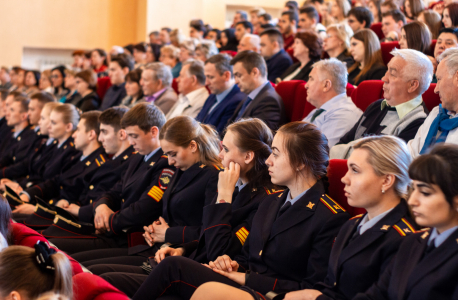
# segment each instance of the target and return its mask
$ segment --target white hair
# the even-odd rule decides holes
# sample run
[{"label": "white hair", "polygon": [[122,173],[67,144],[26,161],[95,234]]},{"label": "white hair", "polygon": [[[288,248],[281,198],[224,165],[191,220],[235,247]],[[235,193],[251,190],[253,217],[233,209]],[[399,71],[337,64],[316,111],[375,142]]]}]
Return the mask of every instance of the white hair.
[{"label": "white hair", "polygon": [[448,49],[447,49],[439,56],[438,60],[440,63],[443,59],[447,68],[449,75],[452,76],[458,71],[458,48],[450,48]]},{"label": "white hair", "polygon": [[260,39],[259,35],[251,34],[248,33],[243,36],[244,38],[247,37],[249,38],[249,42],[252,48],[254,48],[258,50],[260,49]]},{"label": "white hair", "polygon": [[412,80],[418,80],[419,84],[419,94],[423,94],[429,87],[432,80],[433,75],[434,71],[432,63],[428,57],[424,54],[416,50],[410,49],[398,49],[396,48],[390,52],[395,57],[399,57],[406,61],[406,65],[403,70],[402,73],[403,78],[407,81]]},{"label": "white hair", "polygon": [[329,79],[331,82],[335,92],[340,94],[346,92],[347,80],[348,73],[346,65],[341,61],[335,58],[331,58],[329,59],[321,60],[313,64],[313,68],[318,68],[322,72],[324,72],[322,80]]}]

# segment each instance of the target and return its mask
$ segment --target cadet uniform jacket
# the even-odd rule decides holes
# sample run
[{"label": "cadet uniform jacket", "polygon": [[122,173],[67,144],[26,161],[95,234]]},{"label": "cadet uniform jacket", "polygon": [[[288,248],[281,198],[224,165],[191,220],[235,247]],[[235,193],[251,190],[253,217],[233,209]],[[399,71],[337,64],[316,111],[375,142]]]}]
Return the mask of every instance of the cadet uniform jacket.
[{"label": "cadet uniform jacket", "polygon": [[32,151],[37,147],[33,147],[41,143],[42,136],[37,134],[32,127],[29,126],[24,129],[21,132],[16,138],[12,137],[7,149],[0,159],[0,167],[6,167],[12,165],[17,162],[21,161],[33,153]]},{"label": "cadet uniform jacket", "polygon": [[199,162],[195,164],[185,171],[177,170],[174,175],[163,197],[163,212],[162,216],[171,228],[166,229],[165,242],[176,244],[180,244],[198,240],[202,224],[203,208],[214,200],[217,190],[218,175],[220,168],[214,165],[208,166]]},{"label": "cadet uniform jacket", "polygon": [[226,254],[232,257],[240,253],[250,231],[253,219],[258,207],[266,197],[273,192],[264,187],[252,188],[248,185],[239,192],[234,192],[232,203],[216,203],[217,194],[211,204],[203,208],[203,225],[199,240],[181,245],[185,250],[185,255],[192,259],[202,263],[207,263],[214,260],[219,256]]},{"label": "cadet uniform jacket", "polygon": [[[125,229],[136,226],[143,226],[148,225],[157,220],[162,211],[162,204],[161,200],[163,191],[168,185],[164,183],[159,184],[159,179],[162,175],[164,181],[170,180],[171,175],[173,175],[174,169],[168,165],[168,158],[163,153],[162,149],[160,149],[145,163],[143,155],[133,155],[128,167],[121,180],[111,189],[102,195],[93,206],[92,216],[95,215],[95,210],[100,204],[105,204],[115,212],[110,218],[109,223],[111,227],[110,232],[118,236]],[[80,210],[79,218],[87,221],[88,213],[84,213]],[[156,190],[159,186],[160,190]]]},{"label": "cadet uniform jacket", "polygon": [[4,150],[7,149],[8,144],[11,140],[12,134],[12,129],[11,127],[7,125],[7,122],[5,117],[2,117],[0,120],[0,136],[2,137],[0,140],[0,157],[5,153]]},{"label": "cadet uniform jacket", "polygon": [[358,300],[368,299],[407,300],[438,300],[447,299],[456,300],[458,295],[458,287],[457,283],[458,273],[458,230],[455,230],[441,245],[430,252],[425,254],[430,233],[430,231],[419,232],[405,238],[392,262],[376,284],[371,287],[365,294],[359,294],[353,299]]},{"label": "cadet uniform jacket", "polygon": [[405,236],[415,233],[415,228],[409,214],[409,209],[404,199],[397,206],[371,228],[366,231],[361,235],[359,233],[355,233],[364,215],[356,216],[344,224],[337,237],[331,253],[328,270],[328,275],[324,281],[317,284],[314,288],[319,290],[324,294],[316,298],[320,300],[328,299],[352,299],[357,293],[364,292],[378,280],[392,260]]},{"label": "cadet uniform jacket", "polygon": [[56,176],[41,183],[33,186],[25,190],[30,196],[31,200],[34,200],[36,195],[44,200],[49,200],[49,204],[55,204],[56,200],[65,199],[72,203],[76,203],[79,195],[84,189],[84,178],[88,176],[92,176],[99,167],[96,161],[100,161],[103,157],[106,161],[107,157],[103,147],[99,147],[84,159],[81,162],[81,153],[74,157],[72,161],[65,165],[61,174]]},{"label": "cadet uniform jacket", "polygon": [[319,181],[311,188],[293,205],[277,218],[278,213],[281,207],[285,202],[288,194],[288,190],[272,195],[261,204],[254,218],[251,231],[246,241],[241,255],[234,257],[241,267],[239,271],[251,270],[245,285],[263,294],[273,291],[277,293],[311,288],[318,282],[324,280],[327,270],[331,249],[338,232],[342,225],[351,217],[339,205],[326,195],[322,181]]}]

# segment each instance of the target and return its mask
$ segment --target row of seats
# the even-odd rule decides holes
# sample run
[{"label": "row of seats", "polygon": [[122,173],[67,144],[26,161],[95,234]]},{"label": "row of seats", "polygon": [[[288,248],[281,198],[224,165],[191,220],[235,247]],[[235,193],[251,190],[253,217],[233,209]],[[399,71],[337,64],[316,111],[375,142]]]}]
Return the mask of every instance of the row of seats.
[{"label": "row of seats", "polygon": [[[395,42],[382,42],[381,45],[381,51],[383,60],[386,66],[389,62],[393,56],[391,55],[391,51],[395,48],[400,49],[400,46],[398,41],[393,41]],[[435,52],[434,51],[436,44],[437,40],[432,40],[432,42],[430,48],[430,52],[431,54]]]},{"label": "row of seats", "polygon": [[[304,119],[315,107],[307,101],[307,92],[305,88],[305,81],[293,80],[279,83],[275,88],[278,94],[282,97],[285,107],[286,114],[291,121],[298,121]],[[383,98],[383,81],[379,80],[368,80],[363,82],[356,88],[350,84],[347,85],[347,95],[351,97],[356,106],[363,111],[365,111],[369,105],[379,99]],[[423,95],[423,100],[427,108],[431,111],[436,106],[440,105],[440,100],[439,95],[434,93],[436,85],[434,82]]]}]

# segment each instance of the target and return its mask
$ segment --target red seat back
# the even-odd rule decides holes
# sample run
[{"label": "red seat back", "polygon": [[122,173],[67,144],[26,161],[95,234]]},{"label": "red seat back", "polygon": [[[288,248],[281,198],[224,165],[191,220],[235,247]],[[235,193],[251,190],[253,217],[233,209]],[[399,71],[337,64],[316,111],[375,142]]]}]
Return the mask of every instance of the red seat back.
[{"label": "red seat back", "polygon": [[237,54],[237,52],[235,51],[227,50],[223,50],[225,51],[221,51],[220,53],[224,53],[230,55],[231,57],[235,57]]},{"label": "red seat back", "polygon": [[294,55],[294,49],[292,48],[288,48],[286,51],[290,56],[292,58],[293,62],[294,63],[298,62],[297,58]]},{"label": "red seat back", "polygon": [[383,97],[383,81],[379,80],[366,80],[361,83],[352,93],[351,97],[356,106],[364,112],[370,104]]},{"label": "red seat back", "polygon": [[392,56],[390,52],[395,48],[396,48],[400,49],[399,42],[395,41],[393,42],[382,42],[381,45],[381,51],[383,60],[385,64],[386,65],[387,65],[393,56]]},{"label": "red seat back", "polygon": [[347,82],[346,90],[347,96],[350,97],[351,97],[352,94],[355,89],[355,88],[352,84],[348,83]]},{"label": "red seat back", "polygon": [[289,117],[287,118],[293,121],[293,120],[292,116],[295,109],[295,100],[296,100],[295,96],[297,92],[297,88],[300,84],[305,82],[299,80],[293,80],[289,81],[284,81],[279,83],[275,88],[276,92],[280,95],[283,101],[285,107],[286,115]]},{"label": "red seat back", "polygon": [[433,55],[434,55],[434,52],[437,41],[436,39],[433,39],[431,43],[430,50],[430,54]]},{"label": "red seat back", "polygon": [[107,75],[106,77],[102,77],[97,79],[97,85],[96,92],[100,99],[100,101],[102,101],[107,91],[111,86],[112,84],[110,79]]},{"label": "red seat back", "polygon": [[431,83],[429,89],[425,91],[422,96],[425,104],[429,111],[430,111],[441,103],[439,95],[434,93],[434,89],[436,88],[436,84],[435,83]]},{"label": "red seat back", "polygon": [[172,82],[172,87],[177,94],[178,95],[179,95],[178,86],[178,84],[176,78],[174,78]]},{"label": "red seat back", "polygon": [[354,216],[360,214],[365,213],[364,209],[352,207],[348,204],[348,201],[345,195],[344,189],[345,185],[343,184],[341,180],[345,175],[348,170],[347,164],[347,160],[343,159],[333,159],[329,161],[328,171],[329,189],[329,196],[345,209],[350,215]]},{"label": "red seat back", "polygon": [[80,273],[80,274],[73,276],[73,284],[74,300],[128,300],[129,298],[123,293],[116,288],[100,277],[89,273]]},{"label": "red seat back", "polygon": [[370,28],[378,37],[381,40],[385,37],[382,30],[382,23],[380,22],[376,23],[371,24]]}]

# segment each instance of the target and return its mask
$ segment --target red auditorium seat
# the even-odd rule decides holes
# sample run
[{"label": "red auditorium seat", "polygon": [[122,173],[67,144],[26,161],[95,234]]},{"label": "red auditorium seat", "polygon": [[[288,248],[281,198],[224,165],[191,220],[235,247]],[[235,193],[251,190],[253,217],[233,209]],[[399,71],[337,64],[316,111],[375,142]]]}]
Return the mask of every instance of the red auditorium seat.
[{"label": "red auditorium seat", "polygon": [[290,80],[292,81],[288,81],[280,82],[275,88],[276,92],[280,95],[283,101],[285,107],[286,115],[287,115],[289,120],[295,121],[293,118],[293,114],[296,107],[295,106],[296,97],[295,96],[297,92],[297,88],[301,83],[304,84],[304,81],[298,80]]},{"label": "red auditorium seat", "polygon": [[348,83],[347,82],[346,90],[347,96],[350,97],[351,97],[351,96],[353,92],[356,89],[352,84]]},{"label": "red auditorium seat", "polygon": [[102,77],[97,79],[97,87],[96,92],[100,99],[102,101],[107,91],[111,86],[112,85],[109,77],[107,75],[106,77]]},{"label": "red auditorium seat", "polygon": [[370,104],[383,97],[383,81],[379,80],[368,80],[362,82],[354,91],[351,96],[352,99],[356,106],[364,112]]},{"label": "red auditorium seat", "polygon": [[433,39],[430,47],[430,54],[433,55],[434,55],[434,52],[437,41],[435,38],[434,41]]},{"label": "red auditorium seat", "polygon": [[341,159],[333,159],[329,161],[328,171],[329,189],[329,196],[343,207],[347,212],[353,216],[360,214],[365,213],[365,209],[352,207],[348,204],[347,199],[345,196],[344,188],[345,186],[341,180],[345,175],[348,169],[347,164],[347,160]]},{"label": "red auditorium seat", "polygon": [[293,63],[295,63],[299,61],[294,57],[294,52],[293,48],[290,48],[285,51],[290,55],[291,59],[292,57]]},{"label": "red auditorium seat", "polygon": [[237,55],[237,51],[223,50],[225,51],[221,51],[220,53],[224,53],[230,55],[231,57],[235,57]]},{"label": "red auditorium seat", "polygon": [[430,111],[441,103],[439,95],[434,93],[434,88],[435,90],[436,85],[435,83],[431,83],[429,89],[425,91],[422,96],[425,104],[429,111]]},{"label": "red auditorium seat", "polygon": [[172,87],[177,94],[179,94],[178,88],[178,84],[176,78],[174,78],[172,82]]},{"label": "red auditorium seat", "polygon": [[373,23],[370,27],[371,30],[375,32],[379,39],[381,40],[385,37],[382,30],[382,23],[380,22],[376,23]]},{"label": "red auditorium seat", "polygon": [[393,56],[389,53],[395,48],[396,48],[400,49],[399,42],[395,41],[393,42],[382,42],[381,45],[381,51],[383,60],[385,64],[386,65],[387,65]]},{"label": "red auditorium seat", "polygon": [[74,276],[73,279],[73,284],[74,300],[128,300],[129,298],[123,293],[103,279],[98,276],[92,274],[86,273],[81,273]]}]

